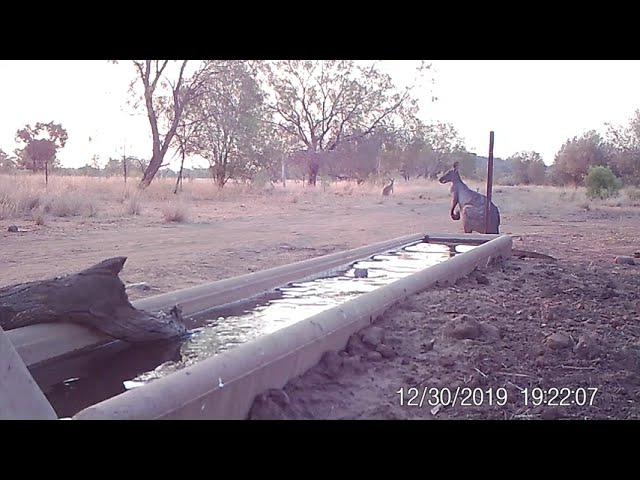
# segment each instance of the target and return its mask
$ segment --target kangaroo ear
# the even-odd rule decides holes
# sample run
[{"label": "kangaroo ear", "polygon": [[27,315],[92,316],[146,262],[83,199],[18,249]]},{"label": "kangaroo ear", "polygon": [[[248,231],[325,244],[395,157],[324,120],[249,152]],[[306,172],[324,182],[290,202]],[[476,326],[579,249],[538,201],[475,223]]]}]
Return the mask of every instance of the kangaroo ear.
[{"label": "kangaroo ear", "polygon": [[459,162],[457,161],[453,163],[453,170],[457,171],[458,170]]}]

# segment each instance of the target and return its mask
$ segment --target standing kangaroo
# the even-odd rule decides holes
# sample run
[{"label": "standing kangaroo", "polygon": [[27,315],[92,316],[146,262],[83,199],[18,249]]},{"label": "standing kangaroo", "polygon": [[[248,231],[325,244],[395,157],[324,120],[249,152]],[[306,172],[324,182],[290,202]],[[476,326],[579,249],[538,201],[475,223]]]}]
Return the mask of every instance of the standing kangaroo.
[{"label": "standing kangaroo", "polygon": [[391,183],[388,185],[384,187],[382,192],[383,196],[387,196],[394,191],[393,190],[394,179],[391,179]]},{"label": "standing kangaroo", "polygon": [[[450,190],[452,197],[450,215],[453,220],[460,220],[462,215],[464,233],[471,233],[475,231],[479,233],[495,234],[499,234],[500,214],[498,209],[491,201],[489,212],[488,232],[485,232],[485,207],[487,199],[486,196],[478,192],[473,192],[462,180],[458,171],[458,162],[455,162],[452,168],[443,175],[439,180],[440,184],[452,183]],[[459,205],[459,212],[454,212],[456,205]]]}]

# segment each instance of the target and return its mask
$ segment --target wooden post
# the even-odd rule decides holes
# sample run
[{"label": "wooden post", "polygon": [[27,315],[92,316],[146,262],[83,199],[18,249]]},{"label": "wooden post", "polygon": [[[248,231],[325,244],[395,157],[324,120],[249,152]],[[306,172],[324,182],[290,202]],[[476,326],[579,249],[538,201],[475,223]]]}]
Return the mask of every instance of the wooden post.
[{"label": "wooden post", "polygon": [[488,158],[487,175],[486,199],[485,212],[485,226],[484,231],[487,232],[489,228],[489,220],[491,200],[492,187],[493,167],[493,159],[494,137],[494,133],[492,130],[490,133],[489,154]]},{"label": "wooden post", "polygon": [[125,185],[127,182],[127,176],[126,157],[126,142],[123,147],[123,165],[124,181]]},{"label": "wooden post", "polygon": [[285,161],[285,156],[286,155],[282,154],[281,159],[281,179],[283,187],[284,188],[286,188],[286,180]]}]

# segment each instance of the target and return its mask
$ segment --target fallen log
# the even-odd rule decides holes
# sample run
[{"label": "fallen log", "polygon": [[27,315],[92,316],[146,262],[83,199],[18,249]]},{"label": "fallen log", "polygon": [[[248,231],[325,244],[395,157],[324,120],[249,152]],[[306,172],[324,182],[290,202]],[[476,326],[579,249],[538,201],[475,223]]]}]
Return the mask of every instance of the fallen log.
[{"label": "fallen log", "polygon": [[136,309],[129,301],[124,284],[118,276],[123,267],[127,257],[113,257],[105,260],[91,267],[77,273],[55,278],[18,284],[0,288],[0,325],[5,331],[36,324],[66,322],[76,323],[99,331],[117,339],[133,343],[170,339],[187,335],[187,330],[182,318],[181,308],[177,305],[167,312],[163,311],[152,313]]}]

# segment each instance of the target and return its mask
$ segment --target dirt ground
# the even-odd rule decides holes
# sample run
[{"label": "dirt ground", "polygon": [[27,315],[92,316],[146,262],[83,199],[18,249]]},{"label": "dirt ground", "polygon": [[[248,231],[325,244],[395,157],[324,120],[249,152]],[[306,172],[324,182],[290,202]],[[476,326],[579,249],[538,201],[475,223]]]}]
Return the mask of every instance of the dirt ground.
[{"label": "dirt ground", "polygon": [[[459,281],[456,285],[424,291],[384,316],[363,340],[353,339],[347,351],[328,355],[322,363],[281,391],[258,397],[250,418],[374,419],[453,418],[527,419],[532,418],[639,418],[640,333],[638,292],[640,266],[615,265],[615,255],[631,255],[640,249],[640,209],[623,203],[586,205],[569,193],[524,188],[496,187],[494,198],[502,213],[501,232],[512,235],[515,248],[550,254],[558,261],[514,258]],[[144,203],[144,215],[124,215],[107,209],[96,216],[54,218],[39,226],[27,217],[0,220],[0,287],[78,271],[111,256],[128,256],[121,278],[127,283],[146,282],[148,290],[129,289],[130,298],[134,299],[260,270],[418,232],[431,233],[461,233],[461,225],[448,217],[447,187],[415,185],[405,190],[400,182],[391,197],[382,199],[378,193],[363,196],[346,189],[308,194],[232,197],[224,199],[189,201],[189,222],[175,223],[163,221],[160,202]],[[537,406],[539,389],[548,390],[547,399],[560,403],[574,400],[587,405]],[[445,395],[459,393],[455,407]],[[6,230],[12,223],[21,229],[15,234]]]},{"label": "dirt ground", "polygon": [[428,289],[386,313],[376,324],[353,336],[344,352],[326,354],[321,363],[301,377],[293,380],[281,391],[273,391],[258,397],[252,408],[251,419],[640,419],[640,330],[637,292],[640,280],[634,266],[608,268],[533,259],[514,258],[484,271],[477,271],[452,286]]}]

